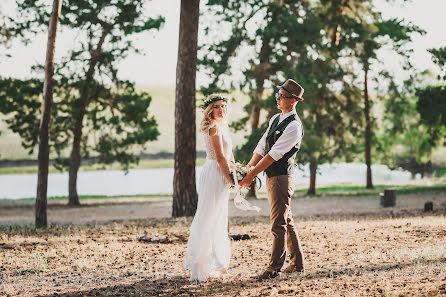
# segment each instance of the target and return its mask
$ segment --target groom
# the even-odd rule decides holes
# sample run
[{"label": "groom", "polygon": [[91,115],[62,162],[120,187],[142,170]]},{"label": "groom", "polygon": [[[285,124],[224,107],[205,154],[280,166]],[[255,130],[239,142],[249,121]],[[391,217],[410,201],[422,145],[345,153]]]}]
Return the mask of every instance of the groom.
[{"label": "groom", "polygon": [[285,245],[286,241],[291,260],[291,264],[283,271],[287,273],[296,272],[304,273],[303,255],[297,231],[292,216],[290,204],[294,191],[294,179],[293,174],[296,155],[299,149],[304,132],[302,124],[295,110],[296,103],[303,100],[304,89],[292,79],[288,79],[282,86],[278,86],[279,90],[275,95],[277,106],[282,112],[274,116],[270,119],[268,128],[255,149],[252,158],[248,164],[252,169],[238,185],[245,187],[249,187],[254,177],[264,170],[267,176],[266,180],[268,197],[270,205],[270,221],[272,226],[271,230],[274,237],[270,262],[266,270],[259,276],[260,280],[279,277],[279,273],[285,261],[286,252]]}]

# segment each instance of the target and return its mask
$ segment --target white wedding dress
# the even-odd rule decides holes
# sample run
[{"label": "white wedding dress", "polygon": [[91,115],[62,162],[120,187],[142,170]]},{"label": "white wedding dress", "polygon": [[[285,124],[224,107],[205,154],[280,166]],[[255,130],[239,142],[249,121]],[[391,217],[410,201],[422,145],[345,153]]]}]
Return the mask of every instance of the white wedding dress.
[{"label": "white wedding dress", "polygon": [[[191,225],[186,254],[184,269],[191,271],[190,277],[190,281],[198,281],[202,282],[207,280],[209,276],[218,276],[221,270],[228,267],[231,253],[230,246],[230,241],[228,235],[228,204],[230,185],[224,177],[218,165],[214,151],[211,145],[209,133],[204,135],[207,156],[206,161],[201,171],[198,187],[198,203],[196,213]],[[221,127],[221,141],[223,151],[228,161],[232,153],[232,142],[229,136],[229,131],[227,127]]]}]

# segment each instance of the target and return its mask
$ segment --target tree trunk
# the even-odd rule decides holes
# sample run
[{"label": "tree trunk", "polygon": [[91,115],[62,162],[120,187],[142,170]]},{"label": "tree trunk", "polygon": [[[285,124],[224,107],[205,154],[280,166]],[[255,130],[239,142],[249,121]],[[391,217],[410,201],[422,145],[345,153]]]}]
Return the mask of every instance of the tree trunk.
[{"label": "tree trunk", "polygon": [[260,89],[256,90],[255,98],[255,102],[252,107],[251,112],[251,131],[255,131],[254,130],[259,128],[260,110],[261,112],[260,106],[259,108],[258,102],[260,102],[262,98],[264,87],[263,89],[263,85]]},{"label": "tree trunk", "polygon": [[73,132],[74,134],[72,149],[70,158],[69,177],[69,201],[68,206],[79,206],[80,204],[79,198],[77,192],[77,183],[78,171],[80,166],[81,158],[80,149],[81,151],[82,129],[83,125],[84,111],[79,108],[80,112],[79,116],[75,120],[75,127]]},{"label": "tree trunk", "polygon": [[[260,113],[261,109],[259,105],[262,99],[264,91],[264,82],[266,78],[266,69],[268,68],[270,47],[269,38],[262,41],[262,44],[259,55],[260,61],[257,67],[256,88],[254,96],[254,100],[251,111],[251,131],[253,131],[260,128],[259,127]],[[248,197],[258,198],[255,180],[251,184],[247,196]],[[267,9],[271,9],[270,7]]]},{"label": "tree trunk", "polygon": [[[251,131],[255,131],[254,130],[259,128],[259,121],[261,108],[257,105],[259,104],[254,103],[252,107],[251,114]],[[249,190],[246,197],[249,198],[258,198],[256,184],[255,179],[254,179],[249,188]],[[261,86],[257,85],[257,89],[255,95],[255,101],[259,103],[262,98],[264,89],[263,86],[263,79],[261,82]],[[260,82],[261,81],[256,82],[259,84]]]},{"label": "tree trunk", "polygon": [[75,115],[73,133],[73,144],[70,158],[69,173],[69,206],[79,206],[80,204],[79,198],[77,192],[77,176],[81,161],[81,156],[80,152],[81,148],[82,135],[83,121],[90,98],[89,82],[91,82],[93,78],[95,66],[97,65],[102,49],[103,44],[107,35],[109,32],[109,28],[104,28],[95,50],[92,54],[90,62],[89,68],[86,74],[84,83],[86,84],[82,90],[79,100],[75,109]]},{"label": "tree trunk", "polygon": [[[332,50],[334,46],[338,46],[339,45],[341,30],[341,24],[338,22],[335,26],[332,37],[331,44],[331,48]],[[349,0],[346,0],[343,5],[341,12],[341,15],[345,15],[346,11],[346,10],[349,6]]]},{"label": "tree trunk", "polygon": [[196,144],[195,110],[196,94],[195,84],[196,80],[197,56],[197,47],[199,12],[199,0],[181,0],[181,6],[180,19],[179,42],[176,75],[175,127],[175,140],[173,194],[172,217],[187,216],[194,216],[197,205],[196,181],[195,174]]},{"label": "tree trunk", "polygon": [[247,200],[249,198],[258,198],[257,194],[256,179],[254,179],[251,184],[248,192],[246,196]]},{"label": "tree trunk", "polygon": [[35,223],[37,228],[46,227],[47,225],[47,191],[48,177],[49,155],[49,137],[51,114],[51,110],[53,98],[54,57],[57,30],[62,4],[62,0],[54,0],[49,25],[46,57],[45,66],[45,76],[43,93],[42,110],[39,132],[38,170],[37,183],[37,190],[35,206]]},{"label": "tree trunk", "polygon": [[366,125],[365,130],[365,159],[367,168],[366,187],[368,190],[373,188],[372,178],[371,163],[371,123],[370,108],[370,104],[368,94],[368,69],[365,69],[364,80],[364,101],[365,107],[364,109]]},{"label": "tree trunk", "polygon": [[315,195],[316,193],[316,183],[317,165],[318,167],[317,161],[310,161],[310,184],[307,193],[307,195]]}]

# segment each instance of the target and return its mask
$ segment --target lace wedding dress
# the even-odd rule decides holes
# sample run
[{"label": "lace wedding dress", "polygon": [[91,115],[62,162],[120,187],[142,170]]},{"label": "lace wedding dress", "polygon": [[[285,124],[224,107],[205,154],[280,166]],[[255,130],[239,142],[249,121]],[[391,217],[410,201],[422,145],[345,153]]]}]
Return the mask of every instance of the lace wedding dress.
[{"label": "lace wedding dress", "polygon": [[[207,280],[209,276],[218,276],[220,271],[224,268],[228,268],[230,257],[230,241],[228,235],[228,210],[229,184],[223,176],[216,160],[215,153],[211,145],[209,133],[204,135],[207,157],[201,172],[198,185],[198,203],[196,213],[191,225],[189,238],[187,246],[185,265],[185,269],[191,271],[190,277],[190,281],[198,281],[202,282]],[[229,136],[229,132],[227,127],[221,127],[221,140],[223,152],[229,161],[232,151],[232,142]]]}]

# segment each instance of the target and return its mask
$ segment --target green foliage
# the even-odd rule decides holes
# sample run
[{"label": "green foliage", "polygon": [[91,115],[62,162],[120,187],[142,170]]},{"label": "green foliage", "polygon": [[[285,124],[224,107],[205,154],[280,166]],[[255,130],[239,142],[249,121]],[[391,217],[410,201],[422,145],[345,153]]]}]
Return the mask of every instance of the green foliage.
[{"label": "green foliage", "polygon": [[[200,63],[204,69],[208,69],[213,81],[204,91],[212,91],[221,89],[230,77],[226,78],[232,71],[231,57],[237,56],[239,52],[249,50],[253,57],[243,71],[244,79],[240,87],[250,93],[251,101],[245,108],[248,116],[232,126],[240,129],[249,118],[255,116],[250,112],[256,107],[266,110],[269,117],[278,112],[274,96],[266,96],[265,87],[279,85],[288,77],[295,79],[305,88],[305,101],[298,104],[297,109],[305,128],[305,137],[298,155],[298,162],[318,164],[333,161],[351,154],[357,141],[356,137],[361,131],[361,91],[352,83],[357,75],[350,69],[352,53],[361,40],[355,36],[366,35],[365,28],[360,22],[364,18],[375,20],[376,16],[370,5],[370,1],[351,1],[346,14],[341,14],[345,1],[275,1],[266,3],[257,1],[209,1],[208,5],[220,22],[231,24],[232,31],[228,38],[221,41],[212,40],[211,44],[205,44],[202,48],[206,54]],[[237,150],[237,157],[247,161],[258,140],[266,128],[267,122],[260,125],[260,129],[253,128],[251,136],[247,137],[247,142]],[[330,42],[338,24],[342,27],[342,37],[336,46]],[[248,30],[249,26],[256,28]]]},{"label": "green foliage", "polygon": [[[305,12],[310,1],[301,1],[287,5],[279,1],[268,2],[256,1],[208,1],[206,8],[208,13],[214,22],[209,22],[204,31],[210,36],[200,45],[199,60],[200,69],[210,75],[211,83],[202,89],[203,94],[230,89],[232,87],[237,87],[246,91],[252,99],[249,105],[262,106],[262,102],[258,102],[262,97],[265,82],[277,77],[281,67],[287,64],[287,60],[294,48],[300,47],[302,43],[313,42],[307,39],[315,34],[320,28],[318,23],[302,16],[295,17],[301,12]],[[249,65],[242,70],[243,78],[239,84],[235,86],[236,79],[231,75],[236,66],[231,60],[236,57],[246,59],[241,57],[241,51],[250,53],[247,61]],[[221,34],[221,28],[230,27],[230,33],[227,38],[212,38],[217,31]],[[309,23],[300,23],[305,19]]]},{"label": "green foliage", "polygon": [[438,167],[437,173],[437,177],[441,177],[446,175],[446,167],[440,167],[439,169]]},{"label": "green foliage", "polygon": [[[57,153],[60,168],[67,166],[66,151],[72,146],[73,138],[78,134],[81,138],[81,155],[85,157],[91,154],[97,156],[102,163],[109,164],[118,161],[126,170],[130,163],[139,161],[135,156],[148,142],[156,139],[159,134],[154,117],[149,115],[148,110],[152,98],[146,92],[136,92],[133,83],[119,79],[118,63],[131,52],[140,52],[133,44],[135,34],[152,30],[158,30],[165,20],[161,17],[150,18],[145,15],[145,1],[118,0],[114,1],[72,0],[64,0],[60,21],[62,30],[73,30],[79,35],[69,52],[56,66],[55,73],[54,102],[52,113],[50,140],[51,149]],[[8,125],[24,139],[24,143],[31,151],[37,142],[40,101],[43,86],[34,89],[31,81],[14,80],[2,93],[8,104],[7,114],[17,114],[8,120]],[[47,28],[51,3],[44,1],[16,0],[20,13],[14,24],[14,30],[21,33],[26,38]],[[18,88],[22,94],[24,104],[11,104],[12,98],[16,99],[13,88]],[[39,65],[33,68],[38,71],[43,70],[43,66]],[[34,93],[26,92],[29,88]],[[23,119],[23,114],[30,115]]]},{"label": "green foliage", "polygon": [[11,30],[10,24],[10,20],[2,13],[2,8],[0,3],[0,48],[3,48],[0,52],[0,59],[4,57],[10,57],[10,54],[5,51],[4,49],[8,49],[11,45],[11,41],[17,34]]},{"label": "green foliage", "polygon": [[428,127],[428,132],[430,136],[430,142],[433,146],[445,133],[446,129],[446,117],[445,113],[446,109],[446,86],[429,86],[423,89],[419,89],[416,91],[416,95],[419,99],[418,100],[416,108],[420,115],[421,123]]},{"label": "green foliage", "polygon": [[428,127],[428,132],[431,137],[430,143],[433,145],[445,135],[446,129],[446,117],[444,112],[446,109],[446,88],[444,84],[446,80],[446,47],[442,47],[437,49],[429,49],[428,51],[432,54],[432,58],[434,62],[440,69],[443,73],[443,78],[440,74],[438,77],[441,83],[442,79],[444,83],[438,86],[428,86],[424,88],[420,88],[416,89],[416,95],[419,99],[416,107],[421,117],[421,122]]},{"label": "green foliage", "polygon": [[5,115],[8,115],[6,122],[8,126],[14,133],[18,133],[21,137],[23,147],[32,153],[38,143],[38,139],[40,120],[40,113],[41,99],[43,88],[43,83],[37,79],[33,79],[25,81],[21,81],[16,79],[6,78],[0,78],[0,112]]},{"label": "green foliage", "polygon": [[256,129],[246,136],[246,142],[241,146],[236,148],[234,156],[236,160],[244,163],[247,164],[250,160],[252,156],[253,152],[256,147],[258,142],[266,131],[267,127],[265,124],[262,128],[258,129]]},{"label": "green foliage", "polygon": [[437,49],[433,48],[428,50],[432,55],[432,59],[435,64],[439,67],[442,73],[442,77],[441,75],[438,76],[439,80],[443,80],[446,81],[446,46]]},{"label": "green foliage", "polygon": [[[363,77],[358,77],[358,66],[368,72],[372,63],[378,61],[378,50],[384,45],[391,45],[395,52],[404,58],[404,69],[409,69],[411,65],[408,58],[411,52],[407,45],[411,42],[414,34],[425,34],[422,29],[400,18],[383,19],[372,1],[333,1],[321,0],[319,1],[208,1],[207,10],[218,25],[219,34],[228,25],[232,33],[221,39],[211,38],[213,25],[211,21],[205,31],[210,37],[201,47],[201,67],[211,76],[211,83],[201,91],[206,92],[220,91],[234,86],[231,75],[236,65],[231,64],[231,58],[249,54],[246,67],[242,68],[243,80],[238,87],[247,92],[252,100],[244,107],[247,116],[232,124],[233,129],[243,129],[249,119],[255,117],[255,107],[267,111],[267,118],[278,112],[273,96],[267,96],[266,86],[280,84],[288,77],[295,79],[305,88],[305,101],[299,103],[297,109],[304,125],[305,137],[298,155],[298,162],[317,164],[343,159],[352,160],[356,154],[363,152],[361,142],[365,125],[363,95]],[[260,123],[259,128],[252,127],[252,134],[246,138],[246,143],[237,150],[237,157],[246,161],[268,123]],[[400,104],[393,105],[389,104],[388,109],[393,111],[397,117],[407,114]],[[395,84],[390,83],[384,86],[380,84],[380,91],[393,93],[397,88]],[[387,79],[391,75],[383,70],[378,76]],[[393,129],[401,131],[398,121],[393,121]],[[373,102],[371,98],[368,103],[367,113]],[[375,137],[375,132],[371,130],[372,141]],[[401,101],[405,101],[405,96],[398,96]],[[372,126],[375,120],[372,115],[370,122]]]},{"label": "green foliage", "polygon": [[420,122],[420,116],[417,110],[417,97],[410,93],[409,90],[403,88],[399,90],[395,84],[393,91],[385,99],[385,115],[382,120],[382,130],[378,138],[379,142],[380,160],[391,168],[396,168],[400,167],[411,172],[413,176],[418,173],[423,176],[427,173],[432,173],[434,169],[431,162],[432,151],[435,147],[435,143],[432,139],[428,132],[428,128]]},{"label": "green foliage", "polygon": [[[152,98],[146,92],[136,92],[132,84],[127,82],[119,91],[108,90],[106,98],[99,96],[95,99],[96,104],[92,104],[86,117],[84,143],[83,147],[85,156],[92,154],[98,157],[101,163],[108,164],[115,162],[121,163],[125,169],[129,164],[137,161],[135,155],[148,141],[155,140],[159,134],[154,116],[148,116],[148,109]],[[21,136],[23,147],[27,149],[32,153],[38,142],[37,138],[40,118],[40,99],[42,95],[43,83],[37,80],[31,80],[23,81],[15,79],[0,79],[0,111],[7,116],[6,122],[11,130]],[[73,123],[73,111],[69,106],[72,93],[76,93],[76,89],[64,84],[56,83],[54,89],[54,102],[52,112],[52,118],[50,138],[50,146],[52,150],[56,151],[59,157],[59,168],[63,170],[63,165],[68,165],[63,156],[65,151],[70,144],[72,133],[70,127]],[[108,103],[109,98],[113,100],[113,105]]]},{"label": "green foliage", "polygon": [[[433,173],[436,167],[432,163],[432,151],[438,146],[443,146],[445,133],[446,121],[444,114],[446,107],[446,88],[443,86],[431,86],[419,87],[426,78],[425,73],[415,74],[401,86],[397,85],[390,76],[384,76],[389,81],[388,96],[385,100],[385,108],[386,110],[383,125],[385,128],[380,137],[380,149],[382,153],[382,159],[392,168],[401,167],[409,171],[414,175],[418,173],[423,176],[427,173]],[[437,61],[440,67],[444,66],[441,57],[442,49],[436,50],[433,49],[429,51],[434,54],[434,61]]]}]

